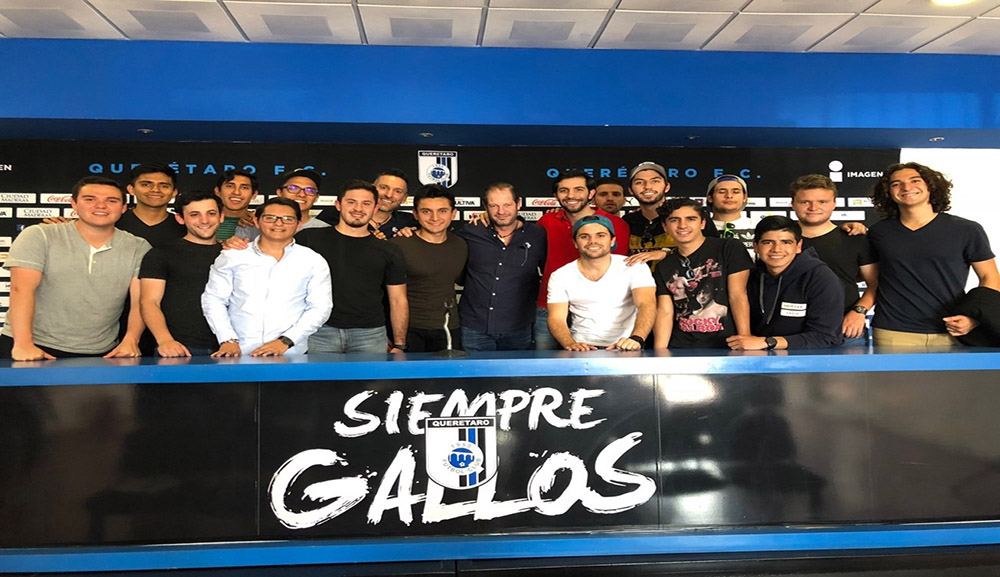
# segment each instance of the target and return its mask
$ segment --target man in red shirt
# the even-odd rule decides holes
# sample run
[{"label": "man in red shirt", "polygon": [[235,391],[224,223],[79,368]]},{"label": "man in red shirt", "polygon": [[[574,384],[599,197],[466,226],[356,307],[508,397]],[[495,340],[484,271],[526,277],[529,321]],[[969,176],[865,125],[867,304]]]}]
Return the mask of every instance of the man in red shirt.
[{"label": "man in red shirt", "polygon": [[[579,258],[579,252],[573,240],[572,227],[581,218],[595,214],[607,217],[613,223],[616,239],[627,239],[629,235],[629,228],[622,219],[590,205],[596,192],[593,179],[585,172],[578,170],[569,170],[553,180],[553,193],[562,209],[546,213],[537,223],[546,231],[548,245],[544,270],[540,285],[534,329],[535,346],[537,350],[560,350],[560,346],[547,330],[547,290],[549,278],[553,271]],[[611,248],[613,254],[627,255],[628,249],[627,243],[619,243]]]}]

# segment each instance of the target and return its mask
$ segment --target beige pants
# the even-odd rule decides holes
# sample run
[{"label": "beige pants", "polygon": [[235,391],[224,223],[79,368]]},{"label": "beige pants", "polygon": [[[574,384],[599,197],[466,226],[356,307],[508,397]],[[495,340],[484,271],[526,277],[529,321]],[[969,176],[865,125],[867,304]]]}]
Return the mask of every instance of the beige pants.
[{"label": "beige pants", "polygon": [[902,332],[877,328],[873,328],[874,346],[900,347],[928,347],[961,346],[957,339],[946,333],[940,334],[929,334]]}]

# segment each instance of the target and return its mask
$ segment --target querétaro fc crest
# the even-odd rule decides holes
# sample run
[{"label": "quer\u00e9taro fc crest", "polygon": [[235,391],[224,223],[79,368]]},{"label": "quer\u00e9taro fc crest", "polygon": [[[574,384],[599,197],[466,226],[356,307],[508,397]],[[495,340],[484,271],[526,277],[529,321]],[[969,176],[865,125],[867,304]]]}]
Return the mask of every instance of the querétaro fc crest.
[{"label": "quer\u00e9taro fc crest", "polygon": [[498,460],[496,441],[496,417],[461,417],[459,418],[428,418],[424,420],[425,430],[425,466],[428,477],[437,484],[450,489],[468,489],[477,487],[489,481],[497,472]]},{"label": "quer\u00e9taro fc crest", "polygon": [[439,184],[447,188],[454,186],[458,181],[458,151],[418,151],[418,167],[419,179],[422,184]]}]

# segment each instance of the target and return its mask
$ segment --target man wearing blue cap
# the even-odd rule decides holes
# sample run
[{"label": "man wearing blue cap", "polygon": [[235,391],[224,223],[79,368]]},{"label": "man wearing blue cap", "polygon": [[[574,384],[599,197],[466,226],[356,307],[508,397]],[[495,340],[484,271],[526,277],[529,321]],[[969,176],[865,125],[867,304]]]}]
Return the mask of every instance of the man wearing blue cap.
[{"label": "man wearing blue cap", "polygon": [[641,350],[653,324],[656,312],[655,283],[647,266],[626,266],[624,256],[610,253],[616,248],[614,224],[606,216],[595,214],[580,218],[573,224],[573,238],[580,255],[578,259],[554,271],[548,284],[548,328],[552,335],[566,351],[587,351],[602,348],[608,350]]}]

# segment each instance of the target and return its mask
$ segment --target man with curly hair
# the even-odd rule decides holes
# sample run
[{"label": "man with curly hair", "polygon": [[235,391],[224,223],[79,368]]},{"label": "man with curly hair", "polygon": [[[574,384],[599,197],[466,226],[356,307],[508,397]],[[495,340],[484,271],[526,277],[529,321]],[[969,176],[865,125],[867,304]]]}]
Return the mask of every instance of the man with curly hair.
[{"label": "man with curly hair", "polygon": [[966,315],[952,315],[953,306],[963,296],[970,266],[979,279],[979,285],[1000,290],[1000,278],[987,236],[978,223],[949,214],[952,183],[941,173],[919,163],[909,162],[890,165],[877,182],[872,193],[873,204],[885,219],[872,227],[868,234],[879,258],[879,280],[873,324],[874,342],[880,346],[949,346],[958,344],[955,337],[963,336],[979,324]]}]

